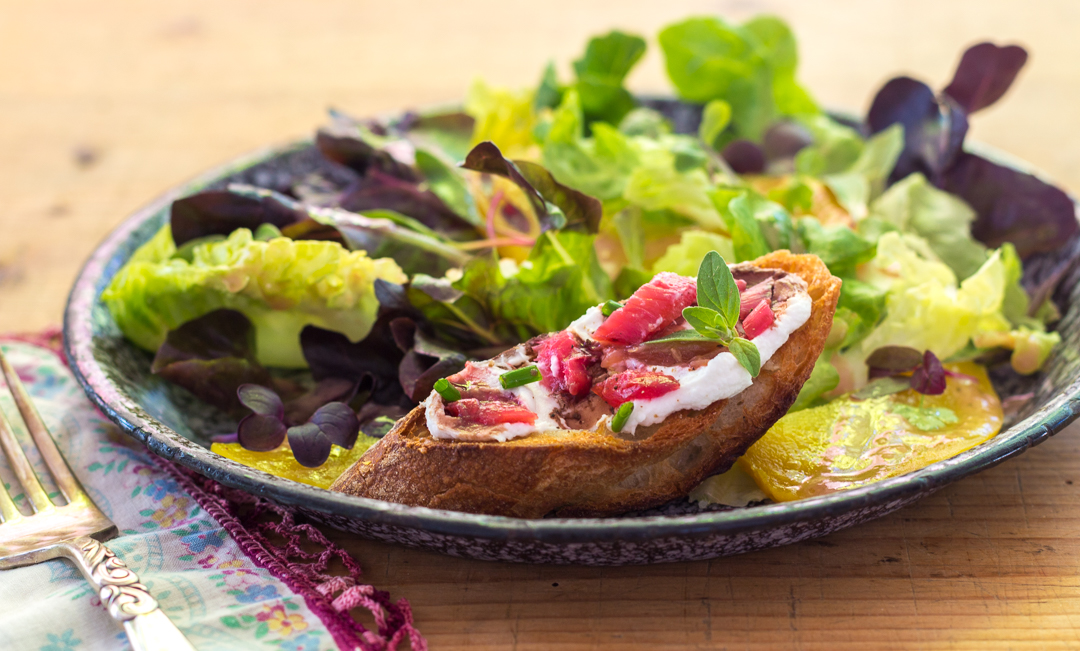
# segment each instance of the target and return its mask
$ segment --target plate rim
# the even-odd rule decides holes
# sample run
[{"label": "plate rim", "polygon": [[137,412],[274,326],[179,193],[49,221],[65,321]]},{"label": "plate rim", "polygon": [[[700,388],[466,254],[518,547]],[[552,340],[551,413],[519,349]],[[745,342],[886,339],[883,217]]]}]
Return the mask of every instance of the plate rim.
[{"label": "plate rim", "polygon": [[[920,470],[831,495],[725,511],[704,511],[697,514],[602,518],[553,518],[534,520],[416,507],[338,493],[288,480],[243,465],[216,454],[152,417],[117,390],[93,355],[90,316],[101,277],[109,272],[108,264],[135,229],[178,198],[200,190],[226,176],[312,145],[314,139],[308,137],[260,148],[231,159],[161,193],[128,216],[98,244],[77,275],[64,309],[63,346],[73,374],[91,401],[113,422],[156,454],[225,484],[284,504],[371,523],[440,534],[494,540],[525,539],[552,544],[646,541],[660,538],[736,534],[838,516],[930,492],[995,465],[1058,433],[1080,415],[1080,376],[1029,417],[974,448]],[[973,143],[966,148],[1047,179],[1046,175],[1029,163],[985,144]]]}]

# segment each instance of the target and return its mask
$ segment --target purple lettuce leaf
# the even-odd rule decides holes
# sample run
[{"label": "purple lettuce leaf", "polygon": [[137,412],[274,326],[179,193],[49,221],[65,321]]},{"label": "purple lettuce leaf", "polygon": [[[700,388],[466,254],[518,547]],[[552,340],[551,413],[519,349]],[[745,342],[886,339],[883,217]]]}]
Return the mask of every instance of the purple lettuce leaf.
[{"label": "purple lettuce leaf", "polygon": [[169,332],[164,342],[157,352],[151,367],[152,372],[188,390],[206,402],[238,416],[243,410],[237,391],[238,387],[247,384],[272,385],[270,373],[256,361],[253,350],[253,331],[250,321],[239,311],[220,309],[188,322]]},{"label": "purple lettuce leaf", "polygon": [[976,211],[977,217],[972,226],[972,236],[989,247],[996,248],[1009,241],[1014,244],[1021,259],[1036,253],[1054,251],[1077,234],[1078,226],[1075,206],[1070,198],[1060,189],[1044,182],[1032,175],[1003,166],[971,153],[963,153],[944,176],[942,188],[961,197]]},{"label": "purple lettuce leaf", "polygon": [[895,182],[915,172],[920,172],[939,185],[942,173],[953,164],[962,149],[963,141],[968,129],[966,114],[960,106],[948,98],[938,99],[926,83],[907,77],[897,77],[886,83],[876,95],[867,115],[867,128],[872,135],[878,133],[894,124],[900,124],[904,127],[905,145],[890,176],[890,182]]},{"label": "purple lettuce leaf", "polygon": [[281,229],[309,218],[307,214],[267,196],[261,197],[247,196],[228,191],[216,191],[203,192],[174,201],[170,213],[170,224],[174,242],[178,248],[190,241],[213,235],[227,236],[238,228],[247,228],[254,232],[260,224],[271,224]]},{"label": "purple lettuce leaf", "polygon": [[324,157],[331,161],[348,167],[361,175],[365,175],[371,171],[379,172],[408,182],[419,183],[422,179],[409,163],[400,160],[391,152],[363,140],[356,129],[343,124],[338,119],[333,126],[318,131],[316,137],[316,145]]},{"label": "purple lettuce leaf", "polygon": [[454,374],[463,369],[467,358],[460,352],[444,347],[420,331],[412,319],[400,317],[390,323],[395,342],[405,354],[398,366],[400,382],[405,393],[415,402],[421,402],[432,390],[436,381]]},{"label": "purple lettuce leaf", "polygon": [[970,47],[965,51],[950,83],[943,92],[950,97],[969,114],[987,107],[999,100],[1007,91],[1026,62],[1028,55],[1024,48],[1014,45],[1001,47],[989,42],[983,42]]},{"label": "purple lettuce leaf", "polygon": [[340,201],[341,208],[355,213],[373,210],[390,210],[415,219],[428,227],[455,239],[475,236],[475,229],[466,221],[451,209],[435,194],[418,183],[406,181],[379,171],[371,171],[343,192]]},{"label": "purple lettuce leaf", "polygon": [[602,206],[599,200],[557,182],[548,170],[540,165],[527,161],[512,161],[504,157],[496,145],[488,140],[477,145],[470,151],[463,164],[463,168],[479,172],[498,175],[510,179],[522,189],[528,198],[544,230],[568,227],[584,227],[589,233],[597,232],[602,212]]}]

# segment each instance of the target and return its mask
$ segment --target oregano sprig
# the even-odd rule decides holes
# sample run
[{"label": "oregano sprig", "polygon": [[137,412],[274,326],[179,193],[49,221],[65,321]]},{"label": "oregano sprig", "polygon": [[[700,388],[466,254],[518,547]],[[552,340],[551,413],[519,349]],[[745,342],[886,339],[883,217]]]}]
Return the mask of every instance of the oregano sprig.
[{"label": "oregano sprig", "polygon": [[709,251],[700,264],[697,279],[697,305],[685,308],[682,314],[693,330],[682,330],[664,338],[646,342],[651,344],[679,341],[715,341],[727,347],[739,363],[754,377],[758,376],[761,364],[759,351],[754,343],[738,335],[736,328],[740,313],[740,294],[736,283],[724,259],[715,251]]}]

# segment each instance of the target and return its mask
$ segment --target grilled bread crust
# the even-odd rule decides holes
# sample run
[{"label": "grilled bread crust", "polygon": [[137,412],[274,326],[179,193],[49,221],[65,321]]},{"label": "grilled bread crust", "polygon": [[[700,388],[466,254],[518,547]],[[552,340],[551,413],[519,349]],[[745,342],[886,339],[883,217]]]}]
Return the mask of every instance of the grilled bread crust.
[{"label": "grilled bread crust", "polygon": [[677,412],[658,425],[638,428],[635,437],[625,439],[606,431],[549,431],[503,442],[471,442],[433,438],[428,432],[423,405],[414,409],[333,484],[331,490],[390,502],[441,509],[525,518],[601,516],[654,507],[686,494],[708,476],[726,470],[792,405],[822,350],[831,327],[841,285],[817,256],[777,251],[751,262],[756,267],[784,270],[805,279],[813,303],[811,316],[763,366],[750,388],[701,410]]}]

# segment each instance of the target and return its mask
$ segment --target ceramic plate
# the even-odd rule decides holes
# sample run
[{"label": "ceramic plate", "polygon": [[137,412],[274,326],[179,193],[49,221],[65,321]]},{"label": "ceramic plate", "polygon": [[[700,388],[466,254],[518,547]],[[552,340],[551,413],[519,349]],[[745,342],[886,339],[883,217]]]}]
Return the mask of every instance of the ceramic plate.
[{"label": "ceramic plate", "polygon": [[[94,251],[72,289],[64,321],[65,346],[75,374],[93,402],[126,432],[158,454],[227,485],[294,507],[317,521],[370,538],[479,559],[520,562],[613,565],[697,560],[745,552],[820,536],[889,513],[956,481],[1024,451],[1064,428],[1080,411],[1080,300],[1076,266],[1056,296],[1064,316],[1058,327],[1064,341],[1042,374],[1022,381],[1036,397],[1017,421],[992,440],[954,458],[907,475],[838,494],[795,502],[738,509],[700,511],[684,499],[651,511],[614,518],[522,520],[413,507],[343,495],[285,480],[244,466],[210,452],[207,435],[226,430],[214,412],[185,391],[150,374],[151,356],[124,340],[99,295],[131,254],[166,222],[173,199],[237,181],[277,189],[289,188],[293,180],[316,170],[332,176],[336,173],[307,140],[245,156],[173,189],[131,216]],[[1060,261],[1080,257],[1080,241],[1075,240],[1063,250],[1027,265],[1026,274],[1046,274]],[[1022,163],[980,147],[978,152],[1013,166],[1027,168]]]}]

